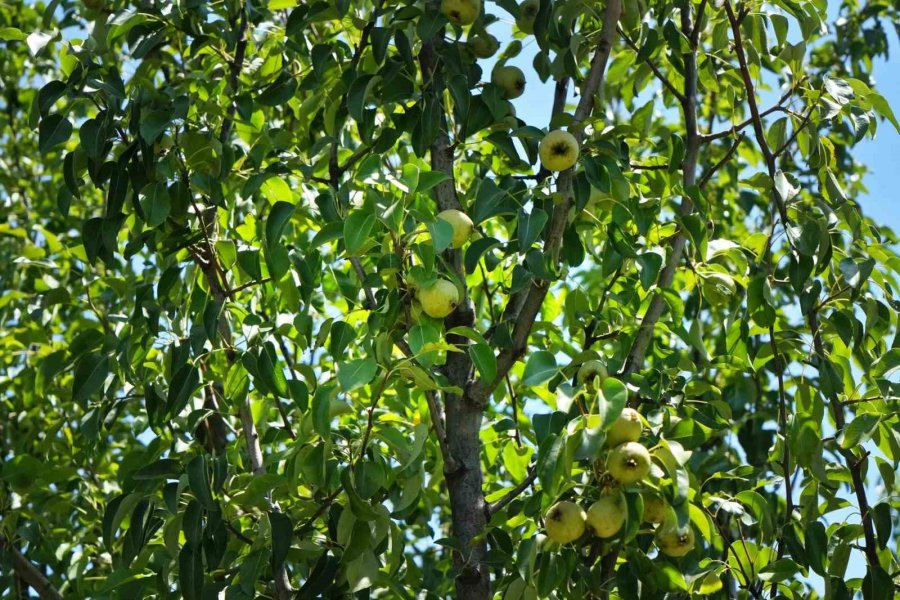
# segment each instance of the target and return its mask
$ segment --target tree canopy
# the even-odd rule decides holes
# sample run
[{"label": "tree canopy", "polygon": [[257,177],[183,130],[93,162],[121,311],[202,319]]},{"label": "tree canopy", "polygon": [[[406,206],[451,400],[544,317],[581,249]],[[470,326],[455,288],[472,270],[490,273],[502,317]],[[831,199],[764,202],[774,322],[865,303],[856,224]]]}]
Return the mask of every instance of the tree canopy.
[{"label": "tree canopy", "polygon": [[[867,171],[853,150],[899,122],[872,79],[873,60],[884,57],[900,16],[896,2],[754,0],[62,0],[0,3],[0,290],[0,591],[16,598],[419,598],[893,598],[900,587],[897,539],[900,355],[897,236],[860,209]],[[545,104],[547,121],[527,122],[516,113],[517,102]]]}]

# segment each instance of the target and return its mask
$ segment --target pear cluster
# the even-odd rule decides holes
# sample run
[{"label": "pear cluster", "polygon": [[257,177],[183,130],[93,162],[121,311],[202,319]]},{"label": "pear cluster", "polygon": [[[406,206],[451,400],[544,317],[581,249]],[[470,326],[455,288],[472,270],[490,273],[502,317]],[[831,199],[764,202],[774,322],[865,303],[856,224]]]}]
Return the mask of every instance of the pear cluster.
[{"label": "pear cluster", "polygon": [[[412,308],[413,318],[417,319],[419,313],[424,313],[432,318],[442,319],[450,315],[458,307],[460,300],[460,295],[458,285],[446,279],[437,279],[429,285],[417,288]],[[450,248],[458,249],[468,242],[474,231],[474,223],[466,213],[455,209],[447,209],[437,214],[437,219],[444,221],[452,227],[452,234]]]},{"label": "pear cluster", "polygon": [[[613,538],[622,532],[628,519],[628,506],[623,489],[643,483],[650,475],[651,459],[649,451],[640,442],[643,426],[640,414],[632,408],[625,408],[607,432],[604,450],[605,458],[598,459],[605,467],[600,494],[586,510],[576,503],[568,500],[557,502],[545,514],[544,521],[547,538],[558,544],[566,544],[578,541],[586,534],[603,539]],[[655,543],[661,554],[673,557],[683,557],[695,547],[695,534],[690,524],[680,524],[664,497],[649,487],[645,487],[641,492],[643,504],[643,522],[656,526]],[[598,361],[589,361],[583,364],[577,375],[578,382],[590,389],[607,376],[605,365]]]}]

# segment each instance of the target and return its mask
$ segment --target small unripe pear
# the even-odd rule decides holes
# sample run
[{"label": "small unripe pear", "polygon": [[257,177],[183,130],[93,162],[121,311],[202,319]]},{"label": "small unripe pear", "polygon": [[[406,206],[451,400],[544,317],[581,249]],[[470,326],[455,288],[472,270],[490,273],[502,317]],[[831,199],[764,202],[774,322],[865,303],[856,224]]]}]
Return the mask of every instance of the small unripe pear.
[{"label": "small unripe pear", "polygon": [[518,98],[524,93],[526,82],[524,74],[517,66],[498,66],[493,69],[491,79],[492,83],[500,87],[503,92],[505,98],[510,99]]},{"label": "small unripe pear", "polygon": [[[585,385],[589,391],[594,391],[594,387],[595,379],[597,379],[597,385],[602,385],[603,381],[608,377],[608,372],[605,364],[599,360],[593,359],[587,361],[582,364],[577,373],[576,379],[579,385]],[[565,197],[561,197],[559,201],[564,201]],[[554,204],[557,202],[554,197]]]},{"label": "small unripe pear", "polygon": [[623,485],[629,485],[642,480],[649,474],[651,461],[649,452],[644,446],[636,442],[628,442],[612,448],[607,457],[607,469],[611,476]]},{"label": "small unripe pear", "polygon": [[640,416],[636,410],[627,407],[624,408],[619,416],[607,432],[606,441],[606,445],[610,447],[618,446],[627,442],[637,442],[642,432],[642,424]]},{"label": "small unripe pear", "polygon": [[423,311],[429,316],[433,318],[444,318],[450,314],[457,306],[459,302],[459,292],[456,286],[451,282],[443,279],[439,279],[430,286],[418,290],[417,297],[421,306]]},{"label": "small unripe pear", "polygon": [[451,248],[460,248],[467,242],[472,233],[474,228],[474,224],[471,219],[464,212],[454,209],[448,209],[438,213],[437,218],[445,221],[451,225],[453,230],[453,235],[451,243]]},{"label": "small unripe pear", "polygon": [[466,45],[475,57],[480,58],[488,58],[494,55],[499,48],[499,43],[496,37],[488,33],[484,32],[469,36],[467,40]]},{"label": "small unripe pear", "polygon": [[541,141],[539,147],[540,160],[544,167],[551,171],[563,171],[569,169],[576,163],[579,156],[579,147],[576,139],[571,133],[561,130],[556,130],[548,133]]},{"label": "small unripe pear", "polygon": [[627,514],[627,507],[624,496],[619,490],[614,492],[601,495],[598,500],[591,505],[586,513],[586,522],[588,527],[597,537],[608,538],[613,536],[620,531],[625,522]]},{"label": "small unripe pear", "polygon": [[519,6],[519,15],[516,20],[516,24],[520,31],[527,34],[533,34],[534,30],[534,23],[540,8],[540,0],[524,0]]},{"label": "small unripe pear", "polygon": [[545,516],[545,526],[548,538],[559,544],[565,544],[573,541],[581,537],[585,530],[585,513],[577,504],[567,501],[562,501],[553,505],[547,512]]},{"label": "small unripe pear", "polygon": [[683,527],[679,527],[676,519],[669,517],[657,530],[655,541],[660,551],[664,554],[673,557],[681,557],[685,555],[693,549],[695,545],[695,536],[692,526],[688,524]]},{"label": "small unripe pear", "polygon": [[649,523],[658,524],[664,521],[668,513],[668,507],[666,501],[658,494],[649,490],[645,490],[642,494],[643,504],[643,520]]}]

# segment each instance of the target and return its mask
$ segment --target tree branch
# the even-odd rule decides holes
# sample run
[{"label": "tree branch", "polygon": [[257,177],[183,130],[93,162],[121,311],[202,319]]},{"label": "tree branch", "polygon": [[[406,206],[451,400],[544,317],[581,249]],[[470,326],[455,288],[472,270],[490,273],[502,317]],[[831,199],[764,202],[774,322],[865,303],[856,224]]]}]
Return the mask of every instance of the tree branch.
[{"label": "tree branch", "polygon": [[[840,451],[850,471],[862,521],[865,544],[864,552],[870,566],[879,566],[880,564],[877,552],[877,543],[867,497],[861,461],[851,449],[845,449],[841,448]],[[814,350],[820,361],[827,360],[818,324],[818,312],[816,308],[808,313],[807,319],[813,339]],[[845,429],[846,423],[843,411],[843,407],[837,394],[829,395],[830,407],[837,432]]]},{"label": "tree branch", "polygon": [[[696,102],[697,90],[697,48],[695,44],[692,52],[685,55],[685,83],[684,100],[682,107],[687,135],[685,158],[682,164],[682,184],[686,190],[696,183],[696,169],[701,139],[699,133]],[[626,376],[636,372],[642,367],[646,352],[652,339],[655,326],[664,311],[665,303],[661,294],[656,293],[651,300],[638,328],[620,374]],[[670,251],[657,282],[657,290],[667,289],[671,286],[678,265],[682,257],[686,242],[686,234],[683,228],[672,238]],[[700,24],[694,29],[691,24],[690,3],[686,3],[681,9],[682,32],[700,31]],[[678,212],[683,216],[693,212],[693,204],[689,196],[684,195]]]},{"label": "tree branch", "polygon": [[536,465],[532,464],[529,468],[525,479],[517,485],[504,496],[495,502],[488,505],[487,510],[489,516],[494,514],[501,510],[531,486],[536,479],[537,474]]},{"label": "tree branch", "polygon": [[[541,280],[531,286],[518,314],[512,335],[512,344],[500,352],[497,358],[497,374],[491,382],[477,380],[469,391],[471,396],[483,404],[524,353],[534,323],[551,285],[551,281]],[[581,124],[593,112],[594,98],[605,75],[606,66],[615,40],[616,26],[621,10],[621,0],[609,0],[605,11],[603,27],[598,45],[592,59],[589,74],[582,84],[579,103],[575,111],[570,130],[580,145],[583,135]],[[565,200],[555,207],[544,247],[544,253],[551,256],[556,266],[569,211],[572,204],[572,182],[573,172],[570,168],[559,176],[557,188],[564,196]]]},{"label": "tree branch", "polygon": [[226,117],[223,122],[219,137],[219,141],[223,143],[227,140],[232,126],[236,109],[236,105],[233,99],[236,92],[240,73],[242,69],[247,45],[247,38],[246,34],[248,27],[248,23],[246,6],[243,2],[241,5],[237,35],[238,38],[234,57],[232,61],[229,73],[229,87],[232,93],[232,97],[229,102],[226,112]]},{"label": "tree branch", "polygon": [[[740,132],[747,127],[754,124],[754,119],[752,116],[738,124],[734,125],[729,129],[713,133],[702,135],[701,139],[703,143],[707,143],[736,134]],[[786,111],[783,105],[786,101],[792,97],[796,88],[793,87],[784,93],[776,104],[758,114],[760,118],[776,112]]]},{"label": "tree branch", "polygon": [[[643,61],[652,71],[657,78],[669,92],[673,94],[678,101],[683,104],[685,101],[685,97],[668,79],[655,64],[649,56]],[[624,29],[618,26],[618,32],[629,47],[638,55],[640,50]]]},{"label": "tree branch", "polygon": [[720,160],[703,175],[698,183],[698,187],[702,189],[708,182],[716,172],[730,160],[738,148],[740,144],[745,138],[745,134],[742,132],[734,141],[724,157]]},{"label": "tree branch", "polygon": [[4,536],[0,536],[0,549],[6,552],[10,555],[13,569],[17,576],[36,592],[42,600],[62,600],[63,597],[41,570],[25,557],[15,546],[9,539]]}]

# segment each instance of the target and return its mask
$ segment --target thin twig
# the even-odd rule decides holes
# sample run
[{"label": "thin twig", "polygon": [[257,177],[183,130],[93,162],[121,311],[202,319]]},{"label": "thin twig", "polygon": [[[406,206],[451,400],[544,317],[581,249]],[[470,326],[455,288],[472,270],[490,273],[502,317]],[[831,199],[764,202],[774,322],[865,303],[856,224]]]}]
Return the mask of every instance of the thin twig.
[{"label": "thin twig", "polygon": [[[649,67],[657,78],[669,92],[673,94],[678,99],[679,103],[684,103],[685,99],[684,95],[676,88],[660,70],[652,60],[648,56],[644,61]],[[637,55],[640,51],[636,44],[619,25],[617,28],[618,32],[626,43]]]},{"label": "thin twig", "polygon": [[229,104],[226,111],[226,117],[224,121],[220,132],[219,141],[223,143],[227,140],[232,126],[237,106],[234,100],[236,93],[239,80],[239,76],[243,66],[247,43],[247,35],[248,23],[246,6],[243,2],[241,5],[237,35],[237,43],[234,57],[230,67],[229,78],[229,87],[233,96],[229,99]]},{"label": "thin twig", "polygon": [[720,160],[712,167],[706,171],[699,181],[698,187],[702,189],[715,173],[731,159],[734,154],[745,137],[745,133],[742,132],[734,141],[724,157]]},{"label": "thin twig", "polygon": [[504,496],[493,503],[489,504],[486,508],[488,515],[492,515],[503,509],[507,505],[520,495],[531,486],[536,479],[537,473],[536,464],[531,464],[528,469],[527,476],[517,485]]}]

